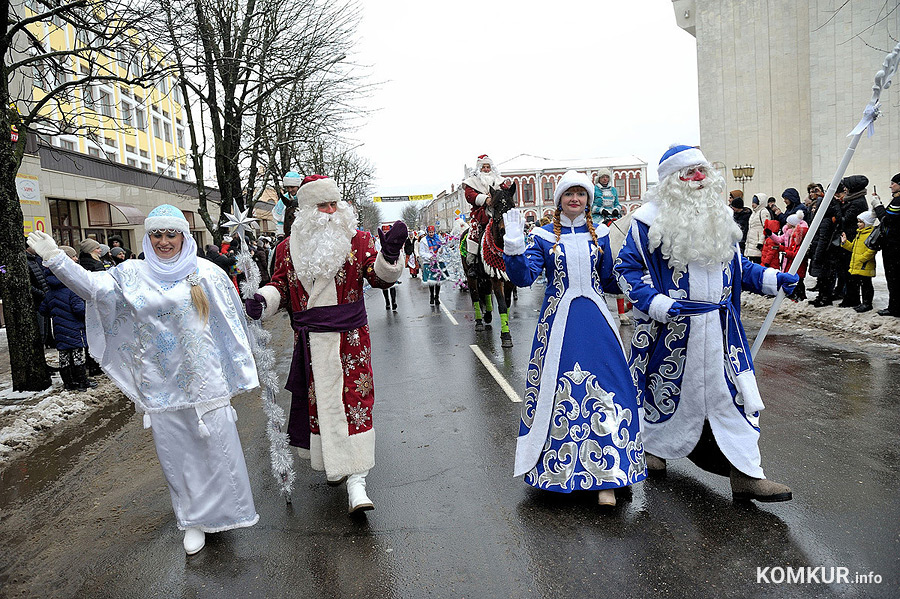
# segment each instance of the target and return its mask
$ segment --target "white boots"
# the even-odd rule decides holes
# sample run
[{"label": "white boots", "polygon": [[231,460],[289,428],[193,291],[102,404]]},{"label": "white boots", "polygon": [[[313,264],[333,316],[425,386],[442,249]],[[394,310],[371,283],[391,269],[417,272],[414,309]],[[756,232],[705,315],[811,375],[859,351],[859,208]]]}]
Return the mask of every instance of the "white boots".
[{"label": "white boots", "polygon": [[347,487],[349,503],[349,513],[354,513],[358,511],[374,510],[374,505],[366,493],[366,484],[365,477],[369,471],[365,472],[351,475],[347,478]]},{"label": "white boots", "polygon": [[187,555],[193,555],[202,550],[205,545],[205,533],[199,528],[189,528],[185,530],[183,544]]}]

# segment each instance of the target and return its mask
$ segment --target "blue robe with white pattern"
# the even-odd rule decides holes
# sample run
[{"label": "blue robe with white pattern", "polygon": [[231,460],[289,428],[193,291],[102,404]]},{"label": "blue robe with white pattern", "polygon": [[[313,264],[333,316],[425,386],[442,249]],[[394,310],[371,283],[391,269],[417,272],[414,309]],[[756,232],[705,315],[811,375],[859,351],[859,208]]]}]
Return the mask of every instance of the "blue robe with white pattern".
[{"label": "blue robe with white pattern", "polygon": [[646,452],[662,458],[684,458],[694,449],[702,432],[704,421],[708,420],[718,447],[731,464],[749,476],[763,479],[758,446],[758,412],[745,414],[743,397],[758,393],[753,369],[735,377],[727,363],[728,356],[740,350],[727,340],[720,311],[669,320],[665,314],[672,301],[681,299],[726,304],[739,321],[741,291],[745,289],[758,293],[773,294],[777,292],[775,271],[752,263],[736,249],[731,261],[712,266],[689,264],[685,272],[674,272],[658,248],[649,252],[648,232],[657,212],[656,204],[648,203],[635,212],[630,231],[616,260],[615,271],[623,291],[634,304],[634,328],[629,363],[644,413],[643,439]]},{"label": "blue robe with white pattern", "polygon": [[525,475],[525,482],[538,488],[558,492],[606,489],[632,485],[646,476],[636,395],[615,322],[607,307],[604,292],[619,293],[612,271],[612,255],[606,226],[596,228],[600,249],[595,246],[581,216],[574,225],[562,216],[564,225],[557,249],[552,225],[534,230],[524,254],[504,256],[509,279],[518,286],[529,286],[544,271],[548,282],[535,334],[526,380],[526,389],[517,444],[515,476]]}]

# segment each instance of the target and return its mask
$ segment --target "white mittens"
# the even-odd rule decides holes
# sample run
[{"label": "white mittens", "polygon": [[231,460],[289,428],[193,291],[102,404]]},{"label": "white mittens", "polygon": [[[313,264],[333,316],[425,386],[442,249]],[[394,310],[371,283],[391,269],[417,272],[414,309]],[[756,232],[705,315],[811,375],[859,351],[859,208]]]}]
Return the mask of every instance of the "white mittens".
[{"label": "white mittens", "polygon": [[508,255],[519,255],[525,253],[524,219],[520,211],[515,207],[503,214],[505,231],[503,239],[504,241],[504,253]]},{"label": "white mittens", "polygon": [[53,238],[49,235],[41,231],[33,231],[28,235],[27,242],[30,247],[44,260],[48,260],[56,255],[61,251]]}]

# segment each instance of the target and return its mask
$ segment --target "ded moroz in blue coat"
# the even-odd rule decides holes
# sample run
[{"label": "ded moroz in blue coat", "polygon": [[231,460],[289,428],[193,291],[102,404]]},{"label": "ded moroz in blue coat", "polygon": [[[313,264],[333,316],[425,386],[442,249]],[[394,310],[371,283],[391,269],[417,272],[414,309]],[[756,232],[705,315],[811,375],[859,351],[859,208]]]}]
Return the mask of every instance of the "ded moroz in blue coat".
[{"label": "ded moroz in blue coat", "polygon": [[[645,451],[662,458],[680,458],[686,456],[696,447],[707,419],[718,447],[732,465],[745,474],[755,478],[764,478],[758,445],[759,431],[759,412],[745,413],[744,404],[762,406],[740,318],[740,294],[743,289],[772,296],[777,292],[776,271],[752,263],[740,254],[737,247],[731,262],[706,267],[690,263],[685,273],[677,273],[668,265],[659,248],[649,252],[648,233],[658,211],[657,203],[649,202],[636,211],[629,233],[616,261],[615,269],[621,288],[634,304],[635,323],[629,363],[644,411],[643,438]],[[666,313],[673,301],[690,300],[720,305],[721,309],[691,316],[682,316],[669,322]],[[746,368],[740,371],[732,366],[740,356]]]}]

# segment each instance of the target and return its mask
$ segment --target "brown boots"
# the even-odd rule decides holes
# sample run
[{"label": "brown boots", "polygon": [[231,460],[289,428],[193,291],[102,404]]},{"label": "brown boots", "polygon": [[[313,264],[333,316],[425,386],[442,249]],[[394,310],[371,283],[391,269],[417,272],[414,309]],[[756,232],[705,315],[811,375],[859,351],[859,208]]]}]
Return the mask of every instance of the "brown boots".
[{"label": "brown boots", "polygon": [[765,479],[752,478],[732,467],[730,477],[731,486],[734,500],[742,501],[755,500],[762,502],[775,502],[790,501],[792,497],[792,491],[788,486]]},{"label": "brown boots", "polygon": [[645,452],[645,463],[649,474],[653,475],[665,473],[666,469],[666,461],[663,459],[652,454]]}]

